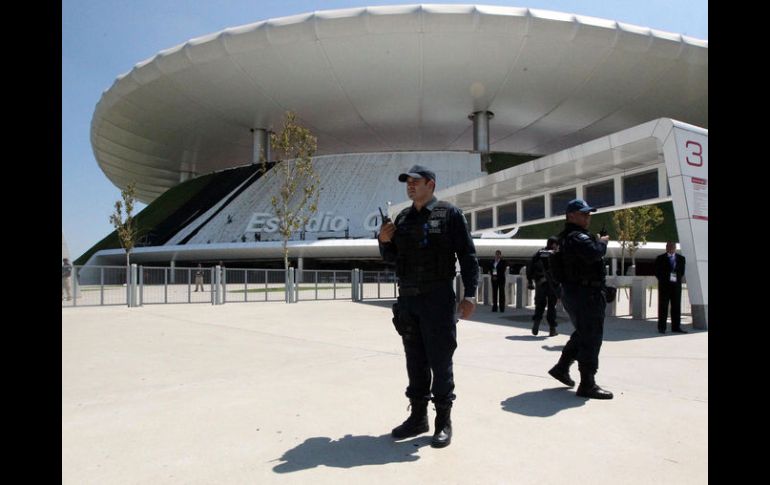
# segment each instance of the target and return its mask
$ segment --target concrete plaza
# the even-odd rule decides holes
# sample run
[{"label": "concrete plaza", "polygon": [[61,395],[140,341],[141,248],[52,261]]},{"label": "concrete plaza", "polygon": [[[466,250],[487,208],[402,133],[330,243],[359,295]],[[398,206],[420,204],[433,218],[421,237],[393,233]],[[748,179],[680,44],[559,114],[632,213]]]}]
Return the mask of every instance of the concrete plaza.
[{"label": "concrete plaza", "polygon": [[557,337],[548,337],[546,324],[537,337],[530,334],[532,309],[508,309],[500,315],[481,305],[470,320],[460,320],[454,366],[457,398],[453,412],[453,443],[443,450],[429,447],[435,413],[430,406],[431,433],[395,443],[389,432],[407,416],[406,375],[402,346],[390,320],[390,302],[309,301],[288,305],[281,302],[254,303],[151,305],[140,307],[83,307],[62,309],[62,482],[66,484],[177,484],[350,483],[549,484],[703,484],[708,482],[708,333],[683,325],[690,333],[658,335],[655,321],[610,317],[606,321],[597,382],[615,394],[613,401],[584,400],[547,374],[573,330],[570,323],[562,318]]}]

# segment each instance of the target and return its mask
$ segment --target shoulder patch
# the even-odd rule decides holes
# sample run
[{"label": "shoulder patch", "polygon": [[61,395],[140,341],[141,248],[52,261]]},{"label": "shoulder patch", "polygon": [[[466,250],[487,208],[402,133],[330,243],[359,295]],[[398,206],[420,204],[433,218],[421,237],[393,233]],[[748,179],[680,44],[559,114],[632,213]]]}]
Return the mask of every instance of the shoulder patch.
[{"label": "shoulder patch", "polygon": [[584,240],[590,240],[591,238],[587,234],[583,233],[579,233],[578,236],[579,239]]}]

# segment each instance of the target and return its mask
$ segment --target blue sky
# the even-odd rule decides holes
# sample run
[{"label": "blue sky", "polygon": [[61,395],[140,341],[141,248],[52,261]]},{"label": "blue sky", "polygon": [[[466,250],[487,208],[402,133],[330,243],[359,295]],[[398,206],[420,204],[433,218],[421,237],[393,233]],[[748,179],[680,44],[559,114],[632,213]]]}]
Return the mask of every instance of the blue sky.
[{"label": "blue sky", "polygon": [[[337,0],[323,1],[289,0],[62,0],[62,229],[73,260],[113,230],[108,220],[115,201],[120,199],[120,190],[108,180],[96,163],[90,144],[89,133],[93,111],[103,91],[109,88],[118,76],[127,72],[137,63],[153,56],[160,51],[200,36],[232,27],[268,19],[318,10],[366,6],[417,3],[411,2],[364,0]],[[499,1],[487,0],[478,4],[536,8],[604,18],[708,40],[708,0],[585,0]],[[470,4],[475,2],[443,0],[432,3]],[[138,204],[136,212],[144,208],[144,204]]]}]

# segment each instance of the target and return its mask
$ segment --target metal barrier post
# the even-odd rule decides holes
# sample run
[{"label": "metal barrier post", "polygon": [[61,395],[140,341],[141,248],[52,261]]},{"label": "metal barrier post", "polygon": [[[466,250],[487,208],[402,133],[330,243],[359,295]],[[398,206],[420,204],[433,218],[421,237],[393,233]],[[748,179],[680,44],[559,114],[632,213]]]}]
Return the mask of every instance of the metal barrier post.
[{"label": "metal barrier post", "polygon": [[73,269],[71,279],[73,280],[72,287],[72,298],[73,306],[77,306],[78,288],[78,271],[77,267],[73,266]]},{"label": "metal barrier post", "polygon": [[138,276],[139,280],[138,293],[139,293],[138,300],[138,306],[142,306],[143,304],[143,287],[144,289],[143,274],[144,276],[143,266],[139,265],[141,266],[138,266]]},{"label": "metal barrier post", "polygon": [[638,277],[634,276],[632,280],[630,304],[632,318],[641,320],[646,319],[647,312],[646,299],[646,282],[644,277]]},{"label": "metal barrier post", "polygon": [[267,301],[268,299],[268,270],[264,270],[265,292],[264,290],[264,300]]},{"label": "metal barrier post", "polygon": [[164,303],[168,304],[168,268],[164,268]]},{"label": "metal barrier post", "polygon": [[249,301],[247,300],[248,290],[247,286],[248,274],[248,270],[246,269],[244,269],[244,302]]},{"label": "metal barrier post", "polygon": [[219,304],[225,304],[227,299],[227,292],[226,288],[227,284],[227,268],[223,266],[220,266],[220,300]]},{"label": "metal barrier post", "polygon": [[221,293],[222,285],[221,268],[218,264],[214,267],[215,285],[215,293],[214,291],[215,300],[214,304],[218,305],[222,304],[222,297]]},{"label": "metal barrier post", "polygon": [[526,304],[526,295],[524,279],[525,278],[520,275],[515,277],[516,299],[516,303],[515,307],[519,309],[524,308]]},{"label": "metal barrier post", "polygon": [[211,266],[210,271],[210,300],[212,305],[215,305],[215,293],[216,289],[215,282],[215,268]]},{"label": "metal barrier post", "polygon": [[293,268],[292,289],[292,302],[295,303],[299,301],[299,285],[301,281],[302,275],[302,271],[298,268]]},{"label": "metal barrier post", "polygon": [[138,306],[137,297],[137,282],[138,278],[137,277],[138,273],[137,264],[130,264],[130,289],[129,293],[131,297],[130,305],[128,306],[134,307]]},{"label": "metal barrier post", "polygon": [[294,268],[289,267],[285,272],[285,303],[292,303],[293,295],[293,284]]},{"label": "metal barrier post", "polygon": [[104,304],[104,267],[100,267],[100,305],[103,306]]},{"label": "metal barrier post", "polygon": [[188,282],[187,286],[188,294],[188,303],[191,303],[191,283],[192,271],[189,267],[187,271],[188,272],[188,276],[187,278]]}]

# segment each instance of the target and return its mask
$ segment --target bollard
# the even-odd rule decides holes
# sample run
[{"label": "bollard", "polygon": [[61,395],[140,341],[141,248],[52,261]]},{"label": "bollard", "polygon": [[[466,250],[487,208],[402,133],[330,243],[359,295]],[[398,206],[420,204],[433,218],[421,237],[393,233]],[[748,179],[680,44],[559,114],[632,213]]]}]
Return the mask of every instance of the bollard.
[{"label": "bollard", "polygon": [[606,284],[617,288],[617,293],[615,299],[611,302],[607,303],[605,310],[605,316],[617,316],[617,303],[621,293],[622,289],[618,285],[615,277],[606,277]]},{"label": "bollard", "polygon": [[646,319],[647,312],[646,297],[646,279],[642,277],[633,277],[631,287],[631,296],[630,300],[632,318],[642,320]]},{"label": "bollard", "polygon": [[526,288],[525,278],[519,275],[520,276],[515,276],[516,300],[516,308],[521,309],[525,307],[526,300],[528,299],[528,292]]}]

